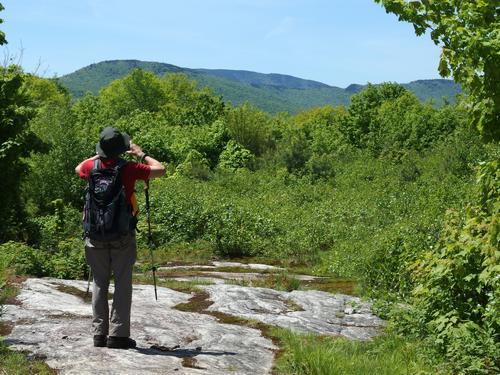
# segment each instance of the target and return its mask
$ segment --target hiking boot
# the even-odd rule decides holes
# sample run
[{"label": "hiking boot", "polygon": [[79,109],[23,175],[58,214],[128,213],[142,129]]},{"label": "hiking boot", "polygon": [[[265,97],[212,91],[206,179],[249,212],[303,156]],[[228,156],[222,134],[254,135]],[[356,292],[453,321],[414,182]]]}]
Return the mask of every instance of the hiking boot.
[{"label": "hiking boot", "polygon": [[106,347],[107,343],[107,336],[105,335],[94,335],[93,340],[94,347]]},{"label": "hiking boot", "polygon": [[128,337],[123,337],[109,336],[108,340],[107,341],[107,347],[110,348],[123,349],[136,348],[136,341]]}]

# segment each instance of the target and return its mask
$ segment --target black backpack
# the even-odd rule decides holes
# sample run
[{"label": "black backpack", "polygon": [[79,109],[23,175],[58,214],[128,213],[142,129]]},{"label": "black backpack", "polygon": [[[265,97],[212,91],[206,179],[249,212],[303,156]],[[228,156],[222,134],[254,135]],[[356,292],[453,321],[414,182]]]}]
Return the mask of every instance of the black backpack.
[{"label": "black backpack", "polygon": [[96,159],[89,175],[88,185],[86,193],[83,222],[84,232],[84,236],[94,240],[107,241],[115,240],[131,231],[131,209],[126,200],[125,190],[121,178],[121,170],[127,162],[120,158],[113,168],[102,168],[101,159]]}]

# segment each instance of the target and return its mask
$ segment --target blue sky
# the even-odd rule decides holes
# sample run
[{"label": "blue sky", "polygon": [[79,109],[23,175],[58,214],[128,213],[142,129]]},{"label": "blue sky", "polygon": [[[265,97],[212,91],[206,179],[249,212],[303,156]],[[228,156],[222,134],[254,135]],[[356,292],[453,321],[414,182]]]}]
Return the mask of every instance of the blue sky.
[{"label": "blue sky", "polygon": [[439,78],[437,68],[440,51],[430,40],[429,36],[416,37],[411,25],[399,21],[372,0],[144,0],[140,1],[118,0],[0,0],[6,9],[0,15],[4,22],[0,27],[6,34],[9,45],[1,47],[4,56],[18,58],[22,50],[22,64],[27,71],[47,76],[64,75],[92,63],[114,59],[132,59],[163,62],[190,68],[210,68],[250,70],[265,73],[281,73],[319,81],[342,88],[352,83],[379,83],[385,81],[407,82],[418,79]]}]

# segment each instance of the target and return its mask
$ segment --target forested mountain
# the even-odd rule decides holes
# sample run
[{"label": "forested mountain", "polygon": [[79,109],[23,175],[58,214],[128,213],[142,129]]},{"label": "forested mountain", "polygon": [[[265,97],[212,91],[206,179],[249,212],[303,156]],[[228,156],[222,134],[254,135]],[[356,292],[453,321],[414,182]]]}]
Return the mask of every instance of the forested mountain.
[{"label": "forested mountain", "polygon": [[[230,102],[236,105],[249,102],[266,111],[272,113],[284,111],[295,113],[304,109],[328,104],[337,105],[349,103],[351,95],[362,90],[366,86],[357,84],[349,85],[346,89],[327,85],[323,83],[280,74],[265,74],[248,71],[237,70],[209,69],[196,69],[184,68],[169,64],[154,62],[146,62],[135,60],[113,60],[90,65],[74,72],[59,78],[59,82],[64,86],[76,97],[81,97],[87,92],[97,94],[101,88],[113,81],[126,75],[134,68],[140,68],[161,75],[169,73],[183,73],[196,80],[200,86],[209,86],[215,94],[222,95],[225,101]],[[454,102],[455,95],[460,92],[460,87],[451,80],[434,79],[414,81],[403,85],[415,94],[419,99],[424,101],[432,99],[441,105],[443,96]]]}]

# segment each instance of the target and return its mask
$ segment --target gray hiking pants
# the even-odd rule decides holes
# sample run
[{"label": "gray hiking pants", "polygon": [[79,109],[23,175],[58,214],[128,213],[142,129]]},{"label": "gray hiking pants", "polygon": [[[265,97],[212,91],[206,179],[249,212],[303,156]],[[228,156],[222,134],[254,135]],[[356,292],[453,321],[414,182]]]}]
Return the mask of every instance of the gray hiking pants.
[{"label": "gray hiking pants", "polygon": [[[85,238],[85,253],[87,262],[91,267],[93,278],[92,308],[93,312],[92,328],[94,335],[106,335],[124,337],[130,337],[130,317],[132,293],[132,276],[133,266],[136,260],[136,245],[135,234],[131,233],[115,241],[103,242]],[[111,315],[109,315],[108,294],[111,272],[114,276],[114,291]]]}]

